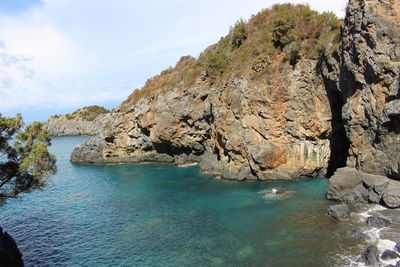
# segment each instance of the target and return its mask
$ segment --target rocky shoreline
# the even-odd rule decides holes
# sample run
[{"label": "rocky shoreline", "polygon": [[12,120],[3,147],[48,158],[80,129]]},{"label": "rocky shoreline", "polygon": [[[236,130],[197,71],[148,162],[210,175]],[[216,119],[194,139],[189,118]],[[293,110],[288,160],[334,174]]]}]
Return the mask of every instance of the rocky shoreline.
[{"label": "rocky shoreline", "polygon": [[396,266],[400,266],[400,209],[388,209],[378,205],[369,204],[347,205],[342,204],[331,206],[326,213],[339,223],[345,225],[348,230],[346,235],[351,238],[359,241],[358,255],[347,256],[346,262],[351,266]]},{"label": "rocky shoreline", "polygon": [[[139,97],[135,93],[103,119],[98,133],[75,148],[70,160],[75,163],[91,163],[98,164],[155,162],[181,165],[185,164],[198,163],[201,170],[229,180],[290,180],[305,177],[321,177],[333,174],[337,168],[347,166],[366,173],[397,180],[400,176],[400,153],[398,144],[400,112],[398,108],[399,94],[400,52],[399,48],[400,24],[398,17],[400,7],[398,1],[364,0],[350,0],[348,6],[339,49],[331,50],[318,60],[301,58],[293,65],[283,62],[278,57],[270,62],[270,72],[263,79],[246,77],[229,79],[220,85],[209,83],[207,73],[200,75],[190,88],[178,83],[167,90]],[[186,56],[176,66],[190,65],[192,61]],[[387,195],[392,191],[388,190],[380,197],[386,201],[391,201]]]}]

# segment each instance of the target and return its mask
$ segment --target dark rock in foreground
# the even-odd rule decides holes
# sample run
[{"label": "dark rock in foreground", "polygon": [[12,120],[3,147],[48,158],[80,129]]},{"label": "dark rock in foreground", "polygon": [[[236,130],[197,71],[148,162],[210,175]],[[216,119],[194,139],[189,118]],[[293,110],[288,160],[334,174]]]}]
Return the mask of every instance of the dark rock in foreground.
[{"label": "dark rock in foreground", "polygon": [[386,177],[364,173],[351,168],[345,167],[347,168],[341,168],[337,170],[330,180],[330,184],[327,193],[327,198],[329,199],[341,201],[349,203],[375,203],[380,204],[382,203],[391,208],[395,208],[400,207],[400,182],[398,181],[392,180]]},{"label": "dark rock in foreground", "polygon": [[9,267],[22,267],[24,266],[22,258],[22,254],[20,253],[15,241],[14,240],[7,232],[3,232],[2,228],[0,226],[0,266]]},{"label": "dark rock in foreground", "polygon": [[360,262],[364,263],[368,266],[378,266],[379,263],[379,261],[380,263],[378,250],[376,246],[369,246],[366,250],[357,261]]},{"label": "dark rock in foreground", "polygon": [[386,250],[382,253],[381,258],[381,259],[386,260],[390,260],[400,258],[400,255],[393,251],[389,250]]},{"label": "dark rock in foreground", "polygon": [[390,220],[386,219],[382,217],[379,217],[371,216],[367,218],[367,223],[370,227],[371,226],[379,228],[390,226],[391,224]]},{"label": "dark rock in foreground", "polygon": [[350,217],[350,211],[347,205],[343,204],[339,205],[334,205],[329,207],[327,211],[327,214],[331,217],[337,220],[345,219],[349,219]]}]

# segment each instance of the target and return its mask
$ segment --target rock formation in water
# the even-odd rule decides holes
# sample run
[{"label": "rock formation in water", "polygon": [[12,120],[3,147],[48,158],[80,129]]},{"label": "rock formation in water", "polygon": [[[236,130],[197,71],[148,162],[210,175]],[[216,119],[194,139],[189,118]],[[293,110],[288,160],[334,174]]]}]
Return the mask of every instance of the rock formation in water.
[{"label": "rock formation in water", "polygon": [[14,240],[7,232],[3,232],[3,230],[0,226],[0,266],[13,267],[23,267],[24,265],[22,258],[22,255],[19,250]]},{"label": "rock formation in water", "polygon": [[[334,102],[335,92],[327,93],[324,76],[320,71],[321,55],[325,50],[332,54],[339,35],[340,21],[332,14],[327,13],[320,15],[304,6],[282,5],[266,10],[255,16],[244,26],[239,22],[230,33],[217,44],[208,48],[197,60],[190,57],[183,57],[174,69],[167,70],[147,83],[142,92],[136,91],[116,110],[111,114],[112,118],[99,135],[90,138],[76,148],[72,155],[72,161],[77,163],[162,162],[181,164],[191,162],[198,162],[201,169],[228,179],[242,180],[247,179],[290,179],[306,176],[312,177],[326,175],[330,163],[332,130],[332,112],[330,102]],[[186,76],[194,73],[191,84],[185,84]],[[156,89],[166,84],[162,91]],[[333,74],[327,72],[325,76]]]},{"label": "rock formation in water", "polygon": [[[239,22],[226,37],[204,51],[198,59],[183,57],[174,68],[170,68],[148,81],[143,89],[135,92],[107,117],[100,133],[90,138],[75,149],[71,157],[73,163],[165,162],[180,164],[198,161],[201,169],[228,179],[291,179],[306,176],[311,177],[331,174],[339,167],[349,166],[367,173],[398,179],[400,158],[400,123],[399,62],[400,55],[399,0],[350,0],[344,25],[339,32],[340,22],[331,14],[326,13],[319,15],[303,6],[279,5],[259,13],[247,23]],[[379,194],[376,199],[380,201],[384,196]],[[331,193],[332,198],[339,199]],[[352,182],[350,175],[347,181]]]},{"label": "rock formation in water", "polygon": [[50,117],[43,125],[44,129],[45,129],[49,132],[51,136],[70,136],[91,135],[95,135],[101,132],[103,122],[106,116],[109,111],[101,107],[97,106],[88,106],[90,107],[85,107],[74,112],[62,115],[55,115]]}]

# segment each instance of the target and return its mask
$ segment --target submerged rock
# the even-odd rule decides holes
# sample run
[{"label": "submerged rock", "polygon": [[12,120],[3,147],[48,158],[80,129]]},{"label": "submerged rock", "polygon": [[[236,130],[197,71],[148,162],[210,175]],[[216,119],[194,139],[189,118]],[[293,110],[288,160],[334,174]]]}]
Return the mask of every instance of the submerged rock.
[{"label": "submerged rock", "polygon": [[283,194],[287,192],[287,190],[285,188],[281,187],[277,187],[272,189],[272,193],[277,194]]},{"label": "submerged rock", "polygon": [[347,231],[347,235],[352,238],[358,239],[364,241],[367,239],[367,235],[360,231],[356,229],[352,229],[352,230]]},{"label": "submerged rock", "polygon": [[382,217],[379,217],[371,216],[367,218],[367,223],[370,227],[371,226],[379,228],[386,227],[391,225],[391,221]]},{"label": "submerged rock", "polygon": [[390,250],[386,250],[382,253],[381,258],[381,259],[387,261],[385,260],[390,260],[400,258],[400,255],[393,251]]},{"label": "submerged rock", "polygon": [[22,267],[24,266],[22,258],[22,255],[19,250],[16,244],[16,243],[12,237],[0,227],[0,266],[9,267]]},{"label": "submerged rock", "polygon": [[365,251],[360,257],[357,261],[360,262],[364,263],[368,266],[378,266],[379,262],[380,262],[378,249],[377,248],[376,246],[369,246]]},{"label": "submerged rock", "polygon": [[337,220],[345,219],[349,219],[351,214],[350,210],[347,205],[343,204],[339,205],[334,205],[329,207],[327,211],[327,214],[333,218]]}]

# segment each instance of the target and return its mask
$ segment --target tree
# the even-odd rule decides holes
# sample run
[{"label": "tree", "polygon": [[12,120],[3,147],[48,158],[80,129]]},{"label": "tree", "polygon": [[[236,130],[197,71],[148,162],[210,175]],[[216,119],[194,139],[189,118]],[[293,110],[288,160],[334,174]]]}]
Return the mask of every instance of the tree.
[{"label": "tree", "polygon": [[290,33],[294,26],[294,19],[293,14],[292,14],[287,10],[283,9],[279,9],[273,23],[273,41],[274,45],[276,48],[280,48],[281,50],[288,44],[292,41],[293,37]]},{"label": "tree", "polygon": [[247,36],[246,23],[242,20],[244,19],[240,19],[235,25],[233,29],[231,30],[232,40],[231,38],[231,43],[234,49],[239,48],[247,38]]},{"label": "tree", "polygon": [[228,66],[228,60],[226,56],[218,53],[214,54],[211,54],[207,59],[206,64],[205,62],[205,67],[207,74],[210,78],[210,83],[213,84],[217,79],[219,77],[225,72]]},{"label": "tree", "polygon": [[42,123],[35,122],[28,126],[27,125],[23,131],[24,123],[20,114],[17,114],[16,117],[3,117],[0,113],[0,201],[5,198],[10,197],[14,197],[20,193],[34,189],[43,187],[45,184],[45,178],[56,172],[56,157],[48,151],[47,147],[51,144],[49,135],[47,131],[42,129]]}]

